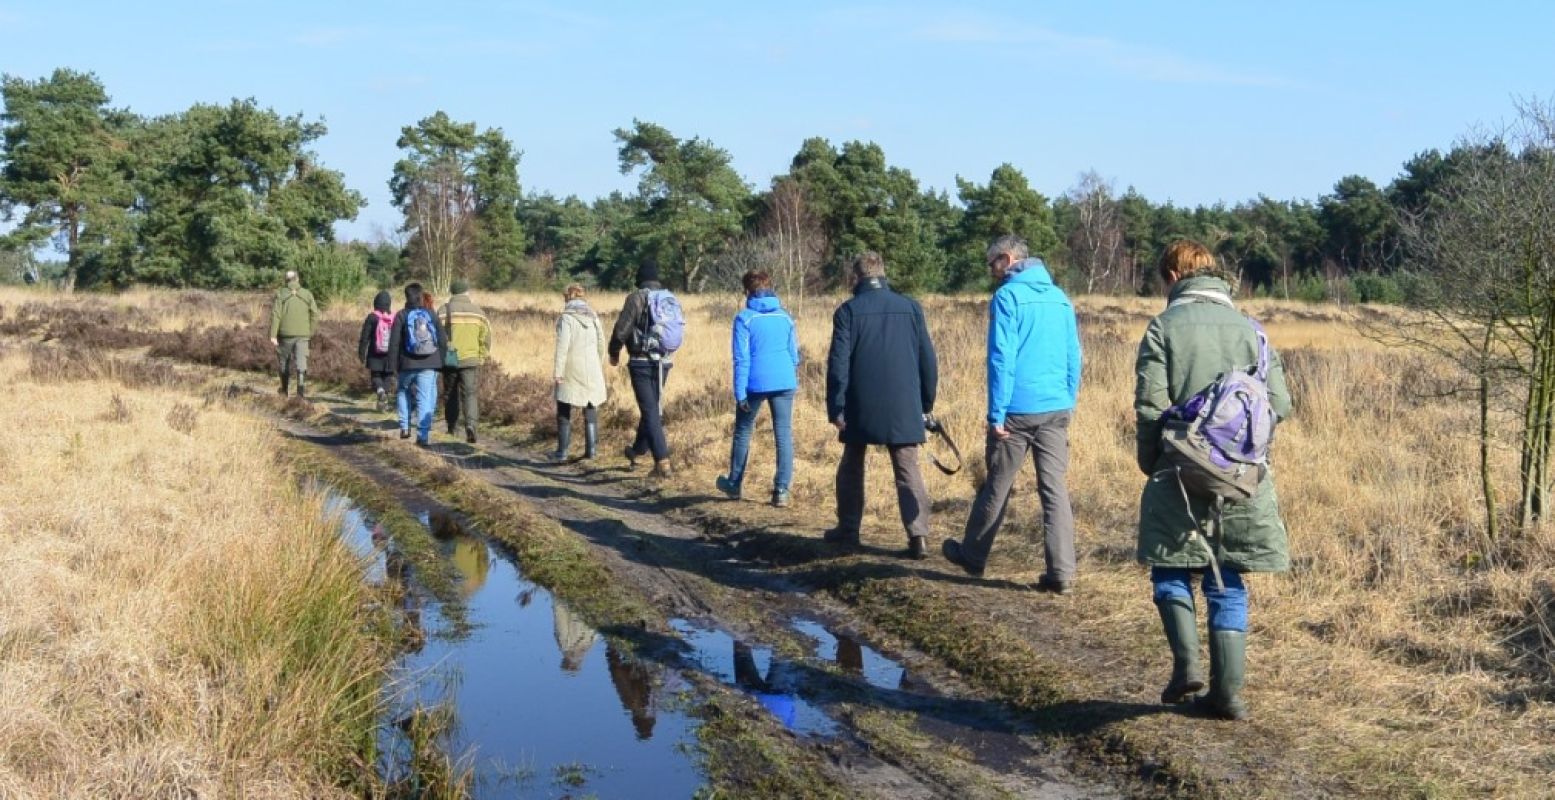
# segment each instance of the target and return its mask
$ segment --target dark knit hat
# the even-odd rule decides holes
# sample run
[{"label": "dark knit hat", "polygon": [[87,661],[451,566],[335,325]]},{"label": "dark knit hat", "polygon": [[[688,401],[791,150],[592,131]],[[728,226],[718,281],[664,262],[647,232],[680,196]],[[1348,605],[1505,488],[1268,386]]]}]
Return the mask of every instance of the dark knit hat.
[{"label": "dark knit hat", "polygon": [[463,279],[456,279],[451,282],[450,288],[451,294],[462,294],[469,291],[469,285],[467,281]]},{"label": "dark knit hat", "polygon": [[656,260],[649,258],[640,263],[637,273],[637,285],[640,287],[647,283],[659,281],[659,269]]},{"label": "dark knit hat", "polygon": [[373,303],[375,310],[386,312],[390,311],[392,306],[392,298],[389,292],[385,290],[378,292],[375,296]]}]

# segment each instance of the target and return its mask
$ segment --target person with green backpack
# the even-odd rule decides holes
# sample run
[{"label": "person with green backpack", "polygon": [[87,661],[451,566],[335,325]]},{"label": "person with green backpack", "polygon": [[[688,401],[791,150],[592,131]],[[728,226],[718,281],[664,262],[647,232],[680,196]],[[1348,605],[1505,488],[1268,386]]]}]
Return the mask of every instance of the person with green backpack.
[{"label": "person with green backpack", "polygon": [[1240,694],[1245,682],[1248,621],[1245,573],[1285,571],[1289,566],[1287,534],[1280,515],[1268,453],[1277,421],[1291,414],[1291,401],[1282,365],[1259,324],[1236,310],[1229,285],[1210,250],[1195,241],[1179,241],[1168,248],[1158,269],[1169,290],[1168,308],[1151,320],[1137,351],[1135,399],[1137,462],[1148,478],[1142,495],[1138,535],[1138,561],[1150,567],[1154,599],[1173,658],[1172,675],[1161,696],[1164,704],[1192,701],[1206,686],[1199,665],[1199,642],[1192,581],[1198,575],[1208,608],[1210,670],[1208,695],[1199,704],[1209,716],[1240,721],[1251,716]]},{"label": "person with green backpack", "polygon": [[280,394],[285,397],[288,393],[290,374],[294,368],[297,375],[297,397],[304,397],[310,340],[317,328],[319,309],[312,294],[300,285],[300,279],[297,272],[288,270],[285,274],[286,285],[277,290],[272,303],[270,330],[270,342],[276,349],[279,364]]}]

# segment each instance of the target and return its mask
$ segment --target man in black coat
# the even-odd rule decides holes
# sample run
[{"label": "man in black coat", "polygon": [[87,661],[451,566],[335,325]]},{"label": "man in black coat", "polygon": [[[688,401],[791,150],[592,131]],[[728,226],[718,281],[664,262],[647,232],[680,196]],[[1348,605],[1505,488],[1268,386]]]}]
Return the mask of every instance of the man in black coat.
[{"label": "man in black coat", "polygon": [[854,296],[835,311],[827,375],[827,412],[845,447],[836,476],[838,526],[826,532],[826,541],[857,546],[864,508],[865,458],[869,444],[885,445],[890,451],[901,517],[909,538],[909,557],[924,559],[929,528],[929,500],[919,465],[919,448],[926,440],[925,415],[932,413],[937,391],[937,359],[920,304],[889,289],[882,257],[876,252],[866,252],[855,260],[850,271],[855,282]]}]

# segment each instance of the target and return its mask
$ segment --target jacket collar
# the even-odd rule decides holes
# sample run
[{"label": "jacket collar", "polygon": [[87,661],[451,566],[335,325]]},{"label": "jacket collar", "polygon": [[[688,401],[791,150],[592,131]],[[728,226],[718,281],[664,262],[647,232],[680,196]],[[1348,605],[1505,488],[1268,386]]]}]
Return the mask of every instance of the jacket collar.
[{"label": "jacket collar", "polygon": [[1018,283],[1040,288],[1054,286],[1053,282],[1044,262],[1038,258],[1028,258],[1012,265],[1005,279],[1005,283]]},{"label": "jacket collar", "polygon": [[855,296],[871,291],[885,289],[889,289],[889,284],[886,278],[882,277],[874,277],[861,280],[855,285],[853,292]]},{"label": "jacket collar", "polygon": [[1196,276],[1179,280],[1171,287],[1168,298],[1169,302],[1177,301],[1187,295],[1191,297],[1194,294],[1219,294],[1224,296],[1227,303],[1231,303],[1231,287],[1225,280],[1212,276]]},{"label": "jacket collar", "polygon": [[662,284],[658,281],[646,281],[639,283],[637,288],[640,290],[659,290],[663,288]]}]

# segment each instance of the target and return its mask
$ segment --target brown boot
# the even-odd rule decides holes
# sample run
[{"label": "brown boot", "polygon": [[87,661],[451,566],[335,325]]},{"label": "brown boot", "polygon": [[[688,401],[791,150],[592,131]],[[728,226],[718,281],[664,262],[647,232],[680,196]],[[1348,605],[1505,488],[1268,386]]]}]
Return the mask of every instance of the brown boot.
[{"label": "brown boot", "polygon": [[653,470],[649,474],[649,478],[666,479],[673,477],[673,470],[668,459],[656,460]]}]

